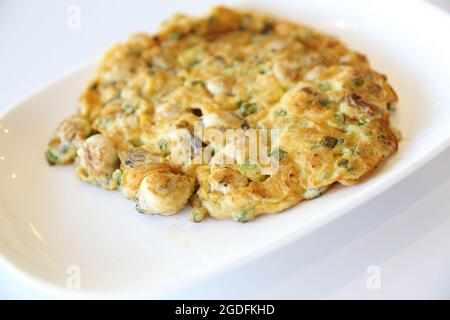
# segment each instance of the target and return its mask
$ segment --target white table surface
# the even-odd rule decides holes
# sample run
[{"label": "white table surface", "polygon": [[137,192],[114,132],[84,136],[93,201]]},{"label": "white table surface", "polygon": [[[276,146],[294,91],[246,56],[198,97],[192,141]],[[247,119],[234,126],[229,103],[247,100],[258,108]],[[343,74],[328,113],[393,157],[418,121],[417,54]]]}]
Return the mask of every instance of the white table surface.
[{"label": "white table surface", "polygon": [[[199,298],[224,299],[236,299],[363,298],[373,299],[384,298],[450,298],[450,149],[422,169],[384,193],[340,219],[284,248],[224,276],[185,289],[165,298],[195,299]],[[0,0],[0,111],[6,109],[38,87],[81,64],[97,59],[100,54],[113,43],[134,31],[156,26],[159,21],[148,21],[146,11],[141,9],[147,2],[135,0],[137,6],[127,6],[131,12],[124,17],[118,0],[43,0],[39,1],[23,0]],[[0,299],[52,298],[30,288],[0,269]],[[74,32],[66,28],[66,8],[74,3],[82,9],[82,28]],[[367,285],[368,275],[367,268],[372,265],[378,266],[381,273],[381,288],[371,291]],[[428,0],[438,5],[450,12],[450,0]],[[163,4],[170,10],[170,0]]]}]

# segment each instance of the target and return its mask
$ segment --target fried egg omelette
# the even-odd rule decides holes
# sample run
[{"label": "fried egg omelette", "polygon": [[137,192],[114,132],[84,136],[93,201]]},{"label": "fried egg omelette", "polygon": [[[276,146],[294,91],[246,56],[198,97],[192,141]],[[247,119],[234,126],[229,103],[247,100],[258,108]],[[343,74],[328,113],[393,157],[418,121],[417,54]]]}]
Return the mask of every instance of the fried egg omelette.
[{"label": "fried egg omelette", "polygon": [[[49,143],[46,158],[50,165],[74,163],[76,178],[107,190],[119,189],[125,197],[135,201],[138,212],[168,216],[177,213],[189,203],[193,207],[190,217],[195,223],[209,217],[221,220],[230,219],[241,222],[251,221],[260,215],[280,212],[302,201],[318,197],[336,183],[347,185],[356,184],[398,149],[398,140],[390,124],[390,115],[395,110],[398,99],[386,76],[372,70],[365,56],[349,49],[336,38],[320,33],[307,27],[253,12],[243,12],[224,7],[217,7],[201,18],[176,15],[164,23],[155,35],[133,34],[125,43],[116,45],[107,52],[99,63],[94,77],[87,85],[79,100],[77,111],[59,125]],[[174,151],[182,136],[189,136],[192,148],[212,150],[213,155],[225,151],[215,141],[197,136],[194,131],[195,122],[200,122],[205,129],[278,129],[279,136],[269,144],[276,146],[279,162],[278,169],[270,174],[264,173],[260,165],[252,163],[222,164],[209,161],[199,163],[175,161]]]}]

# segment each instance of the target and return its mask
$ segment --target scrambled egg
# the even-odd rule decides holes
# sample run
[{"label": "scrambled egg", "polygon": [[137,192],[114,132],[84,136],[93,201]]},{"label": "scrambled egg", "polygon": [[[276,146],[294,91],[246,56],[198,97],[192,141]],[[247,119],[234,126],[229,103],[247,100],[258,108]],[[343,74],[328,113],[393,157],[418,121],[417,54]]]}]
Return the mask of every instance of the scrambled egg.
[{"label": "scrambled egg", "polygon": [[[75,162],[75,173],[79,179],[109,190],[119,189],[124,196],[135,201],[138,212],[162,215],[174,215],[189,202],[193,208],[190,218],[197,223],[208,217],[246,222],[260,215],[280,212],[302,201],[318,197],[335,183],[349,185],[357,183],[397,149],[397,139],[390,126],[390,114],[394,111],[398,98],[385,76],[371,69],[366,57],[349,49],[335,38],[302,26],[267,16],[217,6],[206,17],[198,18],[177,15],[163,24],[157,35],[133,34],[126,43],[116,45],[105,54],[98,66],[95,76],[81,95],[77,112],[60,124],[50,141],[46,156],[51,165]],[[213,140],[195,136],[193,124],[200,120],[204,128],[237,129],[264,128],[281,130],[276,142],[280,161],[279,169],[271,175],[263,174],[258,164],[217,164],[212,161],[215,155],[225,152]],[[174,151],[181,138],[188,136],[194,149],[211,149],[211,161],[201,164],[174,162]]]}]

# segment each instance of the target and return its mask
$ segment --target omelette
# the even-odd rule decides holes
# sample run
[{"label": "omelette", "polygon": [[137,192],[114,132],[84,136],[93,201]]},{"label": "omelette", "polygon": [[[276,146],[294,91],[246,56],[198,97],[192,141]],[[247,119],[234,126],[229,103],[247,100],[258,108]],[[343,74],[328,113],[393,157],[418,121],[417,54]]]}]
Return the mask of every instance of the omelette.
[{"label": "omelette", "polygon": [[[74,163],[76,178],[107,190],[119,190],[127,198],[136,203],[136,210],[142,213],[169,216],[181,211],[188,203],[192,206],[191,221],[199,222],[207,218],[248,222],[261,215],[281,212],[305,200],[316,198],[328,190],[333,184],[350,185],[358,183],[398,149],[398,138],[390,123],[390,115],[395,110],[398,99],[386,76],[372,69],[364,55],[349,49],[337,39],[304,26],[253,12],[243,12],[224,7],[215,7],[204,17],[191,17],[179,14],[164,22],[155,35],[141,33],[132,35],[125,43],[116,45],[106,52],[98,65],[94,76],[81,95],[76,112],[60,123],[50,140],[46,154],[49,165]],[[220,156],[229,155],[230,146],[205,133],[235,130],[242,132],[277,130],[277,135],[266,142],[240,145],[244,155],[241,161],[214,161]],[[247,156],[251,147],[268,148],[267,157],[277,160],[276,169],[268,172],[263,164],[250,160]],[[197,161],[193,161],[195,154],[208,154]],[[204,133],[200,136],[195,128],[199,123]],[[180,149],[187,152],[187,157],[179,158]]]}]

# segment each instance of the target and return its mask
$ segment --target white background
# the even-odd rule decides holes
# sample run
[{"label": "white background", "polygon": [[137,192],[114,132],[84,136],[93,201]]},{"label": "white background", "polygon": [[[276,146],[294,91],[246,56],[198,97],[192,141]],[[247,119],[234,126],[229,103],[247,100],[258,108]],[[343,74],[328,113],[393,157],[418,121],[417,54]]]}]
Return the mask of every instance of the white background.
[{"label": "white background", "polygon": [[[226,298],[273,299],[298,298],[450,298],[450,158],[450,149],[428,164],[421,170],[369,202],[309,236],[233,272],[221,277],[183,290],[165,298]],[[136,31],[154,30],[161,21],[149,21],[148,14],[155,2],[128,0],[124,14],[124,1],[114,0],[46,0],[36,1],[0,0],[0,113],[38,87],[84,63],[96,60],[102,52],[112,44]],[[0,268],[0,298],[50,298],[19,282]],[[81,30],[71,31],[66,28],[66,8],[74,3],[82,9]],[[369,290],[366,284],[368,277],[367,268],[372,265],[378,265],[381,271],[381,289]],[[450,12],[450,0],[429,0],[445,9]],[[174,11],[170,1],[161,2],[167,17]]]}]

